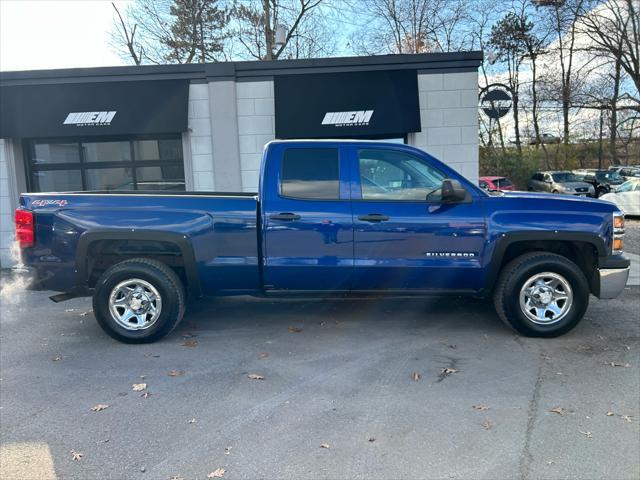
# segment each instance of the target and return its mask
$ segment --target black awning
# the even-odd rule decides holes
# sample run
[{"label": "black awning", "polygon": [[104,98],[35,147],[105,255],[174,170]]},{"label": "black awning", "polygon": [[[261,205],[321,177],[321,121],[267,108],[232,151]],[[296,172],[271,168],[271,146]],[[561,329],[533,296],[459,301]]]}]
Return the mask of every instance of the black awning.
[{"label": "black awning", "polygon": [[172,133],[187,131],[188,80],[148,81],[60,84],[21,85],[0,87],[0,138],[66,137],[70,136],[121,135]]},{"label": "black awning", "polygon": [[417,74],[415,70],[393,70],[389,71],[337,73],[277,76],[274,81],[275,107],[275,132],[277,138],[347,138],[370,137],[394,137],[421,130],[417,81]]}]

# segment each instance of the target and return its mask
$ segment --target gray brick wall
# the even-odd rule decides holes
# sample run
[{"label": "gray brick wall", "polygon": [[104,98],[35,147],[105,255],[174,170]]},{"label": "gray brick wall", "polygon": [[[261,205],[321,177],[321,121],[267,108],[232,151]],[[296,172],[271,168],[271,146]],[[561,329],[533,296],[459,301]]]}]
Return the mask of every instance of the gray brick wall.
[{"label": "gray brick wall", "polygon": [[242,190],[246,192],[257,192],[260,164],[264,145],[275,138],[275,127],[274,104],[273,81],[253,81],[251,82],[237,82],[236,89],[238,124],[238,131],[240,158],[240,165],[242,181]]},{"label": "gray brick wall", "polygon": [[477,72],[456,73],[418,74],[418,83],[422,131],[409,135],[409,143],[426,151],[451,166],[471,181],[477,182],[479,162],[478,139],[478,81]]},{"label": "gray brick wall", "polygon": [[13,260],[10,251],[15,235],[14,231],[13,212],[9,174],[9,168],[7,155],[10,144],[0,138],[0,268],[7,268],[13,266],[15,262]]},{"label": "gray brick wall", "polygon": [[191,157],[191,167],[193,174],[193,190],[198,191],[211,191],[215,190],[214,168],[212,150],[212,143],[208,88],[207,84],[190,84],[189,89],[188,122],[189,133],[185,137],[189,142]]}]

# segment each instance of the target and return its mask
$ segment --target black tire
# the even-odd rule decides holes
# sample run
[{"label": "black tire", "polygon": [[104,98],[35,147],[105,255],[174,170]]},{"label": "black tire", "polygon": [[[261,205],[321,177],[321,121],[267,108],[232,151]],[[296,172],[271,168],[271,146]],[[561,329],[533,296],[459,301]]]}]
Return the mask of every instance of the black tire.
[{"label": "black tire", "polygon": [[555,194],[559,194],[559,191],[557,190],[553,190],[552,193]]},{"label": "black tire", "polygon": [[[587,309],[589,300],[589,287],[585,276],[578,266],[566,258],[556,254],[541,252],[531,252],[517,257],[505,266],[501,272],[494,293],[494,304],[498,315],[504,323],[523,335],[533,337],[557,337],[571,330],[579,323]],[[567,313],[558,322],[547,325],[538,324],[529,319],[520,306],[520,292],[526,281],[535,275],[544,272],[551,272],[562,276],[568,282],[573,294],[573,301]]]},{"label": "black tire", "polygon": [[[185,292],[181,281],[174,271],[160,261],[143,258],[135,258],[120,262],[106,270],[98,280],[93,297],[93,308],[96,319],[103,330],[113,338],[124,343],[149,343],[159,340],[168,334],[176,327],[183,317],[185,309]],[[112,291],[118,284],[129,279],[140,279],[152,285],[160,295],[162,303],[159,315],[153,324],[147,328],[138,330],[130,330],[120,325],[112,315],[109,308],[109,299]]]}]

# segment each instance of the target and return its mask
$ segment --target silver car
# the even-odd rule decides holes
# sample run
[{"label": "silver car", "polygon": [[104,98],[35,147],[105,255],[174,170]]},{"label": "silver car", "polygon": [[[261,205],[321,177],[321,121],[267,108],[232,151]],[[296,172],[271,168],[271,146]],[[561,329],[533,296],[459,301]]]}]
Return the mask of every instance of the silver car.
[{"label": "silver car", "polygon": [[566,194],[580,196],[595,196],[595,190],[593,186],[588,183],[580,181],[574,173],[566,171],[560,171],[556,172],[536,172],[528,183],[528,191],[546,192],[558,194]]}]

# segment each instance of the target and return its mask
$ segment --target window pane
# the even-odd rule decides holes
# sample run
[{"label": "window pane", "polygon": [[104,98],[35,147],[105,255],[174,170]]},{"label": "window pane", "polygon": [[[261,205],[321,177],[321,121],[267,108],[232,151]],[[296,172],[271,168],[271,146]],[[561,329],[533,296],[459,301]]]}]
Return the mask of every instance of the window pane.
[{"label": "window pane", "polygon": [[82,145],[85,161],[90,162],[114,162],[131,161],[130,142],[100,142],[98,143],[83,143]]},{"label": "window pane", "polygon": [[362,199],[367,200],[402,200],[423,201],[428,200],[432,201],[439,200],[441,194],[440,189],[442,181],[445,177],[442,173],[416,157],[405,153],[388,150],[360,150],[359,155],[359,162]]},{"label": "window pane", "polygon": [[292,149],[285,150],[282,164],[281,181],[281,195],[289,197],[315,199],[339,199],[339,163],[338,150],[331,148],[305,149]]},{"label": "window pane", "polygon": [[122,167],[120,168],[87,169],[86,174],[87,190],[133,190],[134,186],[132,173],[132,169]]},{"label": "window pane", "polygon": [[34,191],[39,192],[82,191],[82,180],[80,170],[54,170],[52,171],[39,171],[33,172]]},{"label": "window pane", "polygon": [[79,147],[77,143],[38,143],[34,145],[34,155],[33,162],[37,165],[43,164],[64,163],[75,163],[80,162]]},{"label": "window pane", "polygon": [[135,141],[134,144],[135,157],[136,161],[178,160],[182,160],[182,143],[181,139],[163,139],[159,140],[145,140]]},{"label": "window pane", "polygon": [[185,190],[184,169],[182,165],[166,166],[144,167],[136,169],[137,185],[138,190]]}]

